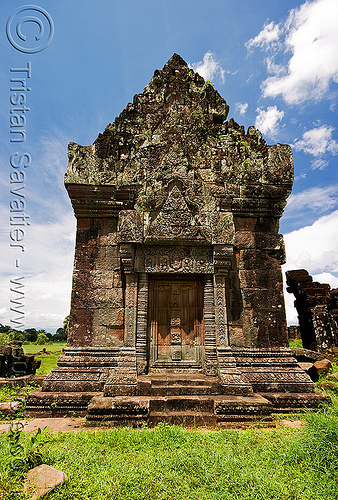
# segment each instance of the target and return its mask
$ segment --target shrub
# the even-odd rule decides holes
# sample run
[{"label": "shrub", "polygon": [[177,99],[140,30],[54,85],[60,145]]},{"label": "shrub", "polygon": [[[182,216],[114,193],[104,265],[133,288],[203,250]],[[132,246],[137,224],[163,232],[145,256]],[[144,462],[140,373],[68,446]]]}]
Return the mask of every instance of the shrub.
[{"label": "shrub", "polygon": [[35,345],[40,345],[47,344],[49,343],[49,339],[45,333],[41,332],[39,332],[37,336],[37,340],[35,341]]}]

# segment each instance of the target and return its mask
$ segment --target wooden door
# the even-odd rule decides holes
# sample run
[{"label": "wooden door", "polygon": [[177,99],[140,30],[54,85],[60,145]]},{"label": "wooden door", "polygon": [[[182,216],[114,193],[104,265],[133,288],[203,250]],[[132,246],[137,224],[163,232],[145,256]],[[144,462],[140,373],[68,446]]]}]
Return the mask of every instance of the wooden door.
[{"label": "wooden door", "polygon": [[149,362],[150,366],[159,362],[172,362],[187,361],[201,363],[204,356],[204,329],[203,306],[203,284],[200,278],[173,277],[161,278],[155,277],[150,280],[149,311]]}]

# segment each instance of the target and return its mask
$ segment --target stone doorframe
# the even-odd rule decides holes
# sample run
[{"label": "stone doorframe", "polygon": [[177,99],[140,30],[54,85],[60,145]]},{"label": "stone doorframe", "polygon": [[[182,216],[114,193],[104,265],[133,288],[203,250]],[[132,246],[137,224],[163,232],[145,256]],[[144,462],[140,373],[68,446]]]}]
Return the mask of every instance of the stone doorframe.
[{"label": "stone doorframe", "polygon": [[[136,349],[136,356],[137,374],[146,374],[147,367],[148,347],[147,343],[149,283],[149,275],[154,273],[173,274],[202,274],[204,278],[205,354],[205,371],[207,375],[213,376],[218,375],[217,347],[229,347],[227,311],[227,297],[229,280],[228,275],[230,269],[233,252],[233,247],[229,245],[215,245],[211,248],[191,247],[138,247],[134,244],[120,244],[119,251],[125,278],[125,311],[124,346]],[[180,252],[183,257],[181,264],[178,256]],[[151,255],[152,259],[147,260],[147,251]],[[199,260],[196,256],[204,256]],[[171,257],[176,260],[171,261]]]}]

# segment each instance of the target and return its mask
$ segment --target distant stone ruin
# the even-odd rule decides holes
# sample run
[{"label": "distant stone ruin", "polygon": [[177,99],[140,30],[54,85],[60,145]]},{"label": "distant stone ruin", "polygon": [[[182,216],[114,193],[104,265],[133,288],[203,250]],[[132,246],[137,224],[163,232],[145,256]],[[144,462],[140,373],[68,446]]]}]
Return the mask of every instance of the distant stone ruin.
[{"label": "distant stone ruin", "polygon": [[295,298],[294,304],[298,314],[300,333],[304,348],[316,351],[325,352],[327,349],[338,345],[338,289],[331,289],[329,284],[314,282],[313,279],[305,269],[286,271],[286,278],[288,287],[287,291],[294,294]]},{"label": "distant stone ruin", "polygon": [[225,424],[268,415],[277,409],[317,404],[323,397],[316,393],[310,377],[299,367],[288,346],[281,268],[284,258],[283,236],[278,233],[279,221],[293,184],[293,165],[291,149],[288,145],[268,145],[254,126],[246,131],[232,119],[227,121],[228,105],[211,84],[189,68],[180,56],[174,54],[161,71],[156,70],[149,84],[98,137],[92,146],[69,145],[69,160],[65,181],[77,221],[77,234],[68,344],[55,369],[45,379],[42,392],[30,397],[29,413],[47,411],[54,398],[61,413],[66,408],[88,411],[88,421],[155,423],[159,421]]},{"label": "distant stone ruin", "polygon": [[35,374],[37,369],[40,367],[41,361],[34,359],[34,355],[25,355],[20,341],[16,343],[19,344],[15,346],[11,345],[0,345],[0,378],[8,378],[21,377],[26,375]]}]

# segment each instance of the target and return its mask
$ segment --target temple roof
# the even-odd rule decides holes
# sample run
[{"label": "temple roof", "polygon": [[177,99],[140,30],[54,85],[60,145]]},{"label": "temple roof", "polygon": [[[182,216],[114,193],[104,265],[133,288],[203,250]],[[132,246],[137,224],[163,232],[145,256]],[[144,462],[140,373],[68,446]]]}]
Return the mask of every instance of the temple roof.
[{"label": "temple roof", "polygon": [[221,197],[229,196],[229,185],[284,185],[286,197],[290,191],[293,179],[293,170],[291,148],[285,145],[268,146],[259,131],[254,127],[249,127],[247,132],[232,119],[226,121],[229,107],[210,81],[205,81],[199,74],[194,72],[178,54],[174,54],[161,70],[155,70],[152,78],[141,94],[137,94],[117,118],[97,138],[92,146],[81,146],[74,143],[69,144],[69,162],[65,178],[66,184],[102,185],[115,186],[118,190],[123,186],[139,186],[139,205],[151,205],[152,193],[161,193],[172,179],[179,179],[185,189],[198,198],[201,193]]}]

